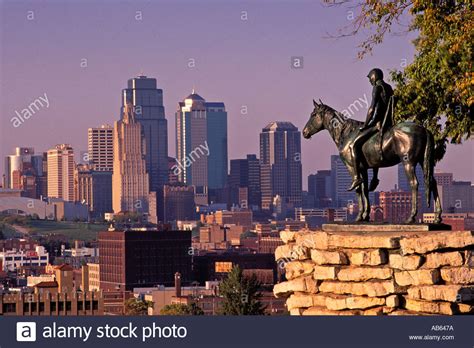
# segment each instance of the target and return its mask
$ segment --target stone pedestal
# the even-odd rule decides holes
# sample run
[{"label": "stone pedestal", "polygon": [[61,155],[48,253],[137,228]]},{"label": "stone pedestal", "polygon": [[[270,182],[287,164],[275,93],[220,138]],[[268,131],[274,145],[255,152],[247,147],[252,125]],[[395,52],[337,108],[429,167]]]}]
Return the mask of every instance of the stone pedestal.
[{"label": "stone pedestal", "polygon": [[474,231],[430,231],[427,225],[387,225],[381,230],[374,229],[374,225],[352,225],[326,224],[321,231],[300,230],[296,232],[292,231],[281,231],[280,236],[285,244],[276,249],[275,256],[278,266],[285,269],[287,281],[275,285],[274,292],[276,297],[287,297],[287,307],[291,315],[422,315],[439,314],[446,315],[474,313]]}]

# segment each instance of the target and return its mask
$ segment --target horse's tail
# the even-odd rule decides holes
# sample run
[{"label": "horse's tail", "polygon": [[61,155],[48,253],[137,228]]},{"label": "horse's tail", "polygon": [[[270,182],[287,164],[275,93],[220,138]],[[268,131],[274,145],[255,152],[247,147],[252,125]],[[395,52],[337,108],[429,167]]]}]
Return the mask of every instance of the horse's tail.
[{"label": "horse's tail", "polygon": [[425,147],[424,160],[423,166],[425,189],[425,196],[427,207],[430,207],[430,200],[432,191],[433,175],[435,160],[436,155],[435,152],[434,137],[430,131],[426,130],[427,140]]}]

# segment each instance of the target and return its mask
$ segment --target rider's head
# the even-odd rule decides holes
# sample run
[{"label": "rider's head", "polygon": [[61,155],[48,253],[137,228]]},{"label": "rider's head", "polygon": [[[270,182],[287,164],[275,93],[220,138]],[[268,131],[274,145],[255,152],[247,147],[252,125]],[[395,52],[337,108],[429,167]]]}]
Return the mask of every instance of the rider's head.
[{"label": "rider's head", "polygon": [[377,81],[382,80],[383,80],[383,74],[382,70],[378,68],[375,68],[371,70],[367,76],[368,77],[371,84],[374,85],[375,85]]}]

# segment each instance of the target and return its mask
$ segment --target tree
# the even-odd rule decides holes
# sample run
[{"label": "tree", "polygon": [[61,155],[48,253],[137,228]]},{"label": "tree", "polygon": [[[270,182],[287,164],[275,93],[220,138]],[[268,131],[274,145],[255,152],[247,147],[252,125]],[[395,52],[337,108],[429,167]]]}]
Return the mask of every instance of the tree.
[{"label": "tree", "polygon": [[[392,79],[395,83],[397,100],[396,115],[397,120],[411,119],[424,125],[432,131],[439,144],[449,140],[453,143],[461,143],[464,138],[469,138],[474,131],[473,116],[474,90],[473,50],[472,45],[474,38],[474,13],[471,2],[467,0],[460,1],[454,0],[435,1],[415,0],[391,0],[387,1],[363,0],[350,7],[357,11],[349,31],[347,27],[342,29],[339,36],[356,35],[366,28],[373,31],[360,45],[359,59],[370,53],[374,46],[382,42],[385,35],[393,30],[393,26],[408,16],[411,20],[407,30],[417,34],[417,38],[413,41],[416,50],[413,62],[401,64],[403,71],[395,70],[391,72]],[[350,1],[333,1],[332,5],[348,4]]]},{"label": "tree", "polygon": [[172,304],[164,306],[160,311],[160,315],[179,315],[183,316],[190,315],[204,315],[204,314],[203,310],[194,302],[190,304]]},{"label": "tree", "polygon": [[149,301],[146,301],[135,298],[129,298],[125,303],[125,315],[135,315],[133,316],[142,315],[147,315],[148,313],[148,309],[149,307],[153,307],[153,302]]},{"label": "tree", "polygon": [[239,266],[234,266],[226,279],[221,282],[219,288],[219,292],[223,299],[222,306],[220,312],[224,315],[260,315],[264,314],[265,308],[260,301],[262,295],[259,291],[261,285],[254,274],[249,277],[244,277],[242,271]]}]

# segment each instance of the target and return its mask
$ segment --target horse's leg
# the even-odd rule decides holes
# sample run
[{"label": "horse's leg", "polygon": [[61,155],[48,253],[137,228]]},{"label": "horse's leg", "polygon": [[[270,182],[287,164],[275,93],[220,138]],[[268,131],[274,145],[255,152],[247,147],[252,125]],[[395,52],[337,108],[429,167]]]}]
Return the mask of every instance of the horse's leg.
[{"label": "horse's leg", "polygon": [[408,161],[404,161],[404,168],[411,188],[412,198],[412,207],[410,217],[406,221],[406,223],[411,223],[415,222],[416,217],[417,213],[418,203],[418,183],[415,169],[417,163],[413,164]]},{"label": "horse's leg", "polygon": [[364,211],[362,217],[363,221],[370,221],[370,210],[371,210],[369,197],[368,180],[368,174],[367,170],[365,170],[361,172],[361,177],[362,175],[363,183],[359,186],[361,186],[362,195],[364,203]]},{"label": "horse's leg", "polygon": [[442,222],[442,218],[441,216],[442,212],[441,201],[438,192],[436,180],[433,177],[430,184],[433,196],[433,198],[435,206],[435,212],[434,223],[438,224]]},{"label": "horse's leg", "polygon": [[356,192],[358,200],[359,211],[355,221],[358,222],[363,221],[363,211],[364,213],[363,206],[363,202],[361,185],[359,185],[356,190]]},{"label": "horse's leg", "polygon": [[370,192],[375,191],[379,183],[378,174],[379,168],[373,168],[373,176],[369,186],[369,190]]}]

